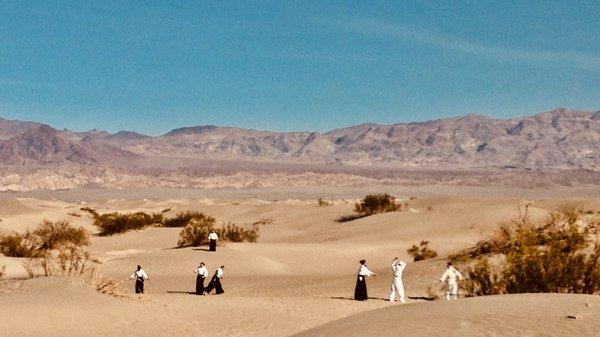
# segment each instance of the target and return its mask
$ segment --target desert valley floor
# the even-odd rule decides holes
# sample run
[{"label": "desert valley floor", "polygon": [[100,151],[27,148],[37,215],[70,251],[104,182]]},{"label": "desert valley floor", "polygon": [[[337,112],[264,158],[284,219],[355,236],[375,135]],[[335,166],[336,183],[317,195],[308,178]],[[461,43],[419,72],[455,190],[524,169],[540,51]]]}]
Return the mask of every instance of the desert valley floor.
[{"label": "desert valley floor", "polygon": [[[0,336],[200,336],[287,336],[296,334],[307,336],[596,336],[600,330],[600,296],[552,294],[534,294],[463,298],[456,301],[428,301],[428,287],[441,294],[440,284],[433,282],[441,276],[448,255],[470,245],[489,234],[502,222],[517,216],[517,203],[530,202],[531,217],[544,218],[548,211],[566,203],[576,203],[588,209],[600,210],[600,192],[596,189],[571,189],[519,190],[504,188],[455,189],[451,187],[428,187],[394,191],[395,195],[409,206],[405,211],[379,214],[343,223],[336,222],[335,218],[352,213],[354,201],[367,190],[346,191],[330,195],[318,189],[285,197],[283,192],[271,191],[243,194],[220,194],[185,192],[128,194],[122,191],[86,191],[42,194],[4,194],[0,200],[0,233],[23,231],[45,219],[66,219],[95,233],[92,221],[80,208],[87,206],[102,212],[160,211],[169,207],[172,214],[185,210],[197,210],[216,217],[218,222],[252,223],[264,219],[273,219],[260,227],[260,237],[257,243],[226,243],[215,253],[206,251],[206,247],[176,249],[179,228],[153,228],[106,237],[92,236],[91,254],[104,262],[101,273],[116,280],[126,279],[140,263],[148,273],[147,294],[135,296],[131,281],[122,282],[120,290],[126,297],[119,298],[97,293],[95,289],[74,277],[39,277],[28,279],[19,259],[0,256],[0,266],[6,265],[6,272],[0,281]],[[407,264],[404,280],[408,303],[402,305],[386,301],[391,275],[389,264],[394,255],[411,262],[406,248],[425,239],[439,254],[438,258]],[[193,296],[195,276],[193,271],[200,261],[205,261],[211,273],[220,264],[226,265],[223,295]],[[360,303],[352,300],[357,262],[362,257],[379,276],[368,279],[370,300]],[[316,200],[320,195],[332,201],[332,206],[318,206]],[[568,319],[569,314],[580,319]]]}]

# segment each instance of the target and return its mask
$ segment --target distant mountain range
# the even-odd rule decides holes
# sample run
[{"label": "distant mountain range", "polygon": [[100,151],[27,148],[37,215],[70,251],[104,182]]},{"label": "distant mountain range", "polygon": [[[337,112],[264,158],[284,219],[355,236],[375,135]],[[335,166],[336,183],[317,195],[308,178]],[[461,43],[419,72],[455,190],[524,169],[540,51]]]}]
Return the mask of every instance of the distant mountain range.
[{"label": "distant mountain range", "polygon": [[541,170],[581,169],[598,171],[600,167],[600,112],[575,111],[561,108],[531,116],[504,120],[471,114],[462,117],[441,119],[424,122],[388,125],[364,124],[323,133],[313,132],[281,132],[259,131],[231,127],[201,126],[180,128],[161,136],[151,137],[127,131],[112,134],[102,131],[74,132],[67,130],[58,130],[36,122],[11,121],[0,119],[0,165],[13,167],[24,166],[40,167],[62,165],[113,167],[130,167],[134,163],[143,163],[143,167],[163,167],[169,158],[280,163],[398,168],[479,169],[516,169]]},{"label": "distant mountain range", "polygon": [[206,126],[187,127],[173,130],[162,136],[152,137],[128,131],[113,134],[98,130],[83,132],[56,129],[42,123],[0,120],[0,191],[19,191],[72,189],[89,187],[116,188],[174,187],[181,188],[242,188],[320,186],[328,187],[420,184],[425,185],[509,185],[523,187],[534,187],[554,185],[600,185],[600,112],[588,112],[563,109],[557,109],[528,117],[500,120],[474,114],[425,122],[388,125],[364,124],[323,133],[313,132],[271,132],[228,127]]}]

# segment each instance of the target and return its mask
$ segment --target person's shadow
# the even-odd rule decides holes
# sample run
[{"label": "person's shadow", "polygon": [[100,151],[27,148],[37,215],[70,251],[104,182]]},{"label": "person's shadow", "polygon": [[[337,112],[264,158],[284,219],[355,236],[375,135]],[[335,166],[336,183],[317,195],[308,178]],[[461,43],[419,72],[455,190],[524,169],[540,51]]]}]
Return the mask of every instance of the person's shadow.
[{"label": "person's shadow", "polygon": [[196,293],[195,292],[185,291],[177,291],[167,290],[169,291],[165,291],[169,294],[183,294],[196,295]]}]

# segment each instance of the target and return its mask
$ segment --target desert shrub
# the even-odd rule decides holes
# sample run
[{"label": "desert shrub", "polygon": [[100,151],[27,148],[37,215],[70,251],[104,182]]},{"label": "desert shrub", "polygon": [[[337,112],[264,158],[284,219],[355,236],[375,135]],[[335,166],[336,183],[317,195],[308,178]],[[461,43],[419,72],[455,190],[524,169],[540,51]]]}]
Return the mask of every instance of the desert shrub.
[{"label": "desert shrub", "polygon": [[423,260],[437,257],[438,255],[436,251],[428,247],[429,242],[425,240],[424,240],[420,242],[419,246],[415,245],[414,245],[406,251],[412,256],[414,261],[419,261]]},{"label": "desert shrub", "polygon": [[321,198],[319,198],[317,202],[318,202],[318,206],[323,207],[327,206],[331,206],[333,205],[332,203]]},{"label": "desert shrub", "polygon": [[242,227],[230,222],[229,223],[222,225],[222,227],[215,230],[220,238],[225,241],[234,242],[256,242],[258,238],[259,234],[259,229],[257,225],[252,225],[251,227],[247,228]]},{"label": "desert shrub", "polygon": [[193,219],[202,221],[209,217],[203,213],[195,211],[186,211],[177,213],[174,217],[170,218],[165,218],[162,223],[163,227],[184,227]]},{"label": "desert shrub", "polygon": [[178,243],[177,242],[178,247],[182,247],[197,246],[208,244],[208,234],[212,231],[214,227],[216,222],[215,218],[209,216],[204,218],[198,219],[194,219],[190,220],[188,224],[180,231]]},{"label": "desert shrub", "polygon": [[93,225],[99,228],[99,236],[107,236],[126,232],[132,230],[140,230],[152,225],[158,224],[162,224],[164,218],[162,213],[156,213],[150,214],[142,212],[128,213],[110,212],[112,213],[98,214],[92,214],[94,219]]},{"label": "desert shrub", "polygon": [[5,256],[12,257],[34,257],[37,253],[37,245],[35,240],[31,232],[28,232],[24,234],[20,234],[16,233],[14,234],[0,235],[0,253]]},{"label": "desert shrub", "polygon": [[89,243],[89,236],[86,230],[82,227],[78,228],[73,227],[68,221],[51,221],[45,220],[33,231],[33,235],[37,237],[40,243],[39,249],[43,250],[48,249],[54,249],[61,245],[70,244],[77,247],[82,246],[87,246]]},{"label": "desert shrub", "polygon": [[208,244],[208,235],[213,229],[217,234],[221,242],[256,242],[259,236],[259,224],[264,221],[257,222],[246,228],[230,222],[219,227],[215,227],[216,221],[213,217],[208,216],[201,219],[193,219],[181,230],[179,239],[177,245],[180,247],[199,246]]},{"label": "desert shrub", "polygon": [[4,266],[0,267],[0,279],[3,276],[6,270],[6,265],[2,265]]},{"label": "desert shrub", "polygon": [[[566,293],[583,293],[592,294],[600,292],[600,245],[589,245],[589,228],[579,221],[581,212],[569,208],[550,213],[547,221],[538,225],[531,224],[527,221],[514,221],[513,226],[502,229],[503,235],[487,241],[484,249],[470,250],[482,254],[475,265],[468,271],[467,291],[474,295],[484,295],[502,293],[551,292]],[[501,261],[497,267],[492,266],[484,254],[494,254],[500,257]],[[485,246],[480,242],[479,247]]]},{"label": "desert shrub", "polygon": [[401,205],[396,204],[395,198],[389,194],[385,193],[386,194],[371,194],[366,196],[359,202],[355,204],[355,212],[360,215],[366,216],[378,213],[391,212],[396,211],[400,209]]}]

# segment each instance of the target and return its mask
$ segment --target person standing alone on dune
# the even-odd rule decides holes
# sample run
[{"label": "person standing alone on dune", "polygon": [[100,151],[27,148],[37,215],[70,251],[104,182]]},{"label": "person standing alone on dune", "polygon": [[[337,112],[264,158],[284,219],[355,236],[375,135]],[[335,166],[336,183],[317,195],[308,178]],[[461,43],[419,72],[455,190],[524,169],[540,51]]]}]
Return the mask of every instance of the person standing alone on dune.
[{"label": "person standing alone on dune", "polygon": [[208,276],[208,270],[205,265],[202,261],[199,266],[195,271],[197,275],[196,282],[196,295],[204,295],[205,288],[204,286],[204,282],[205,280]]},{"label": "person standing alone on dune", "polygon": [[405,303],[405,296],[402,277],[406,264],[405,262],[400,260],[396,257],[392,262],[392,266],[391,267],[393,272],[392,279],[390,294],[389,298],[390,302],[394,302],[396,293],[398,293],[399,299],[401,303]]},{"label": "person standing alone on dune", "polygon": [[136,294],[140,293],[143,294],[144,292],[144,284],[145,280],[148,280],[149,278],[145,271],[142,269],[140,265],[138,265],[136,270],[130,277],[131,279],[135,279],[135,292]]},{"label": "person standing alone on dune", "polygon": [[218,236],[217,234],[213,229],[209,235],[208,234],[209,246],[209,251],[216,251],[217,241],[218,243]]},{"label": "person standing alone on dune", "polygon": [[358,272],[357,278],[354,295],[354,299],[358,301],[364,301],[368,299],[368,296],[366,282],[366,277],[377,276],[377,274],[368,269],[366,265],[366,260],[359,260],[360,266]]},{"label": "person standing alone on dune", "polygon": [[440,282],[444,282],[446,285],[446,299],[450,301],[450,298],[457,299],[458,297],[458,281],[462,281],[462,275],[457,269],[453,267],[452,262],[447,262],[447,269],[439,280]]}]

